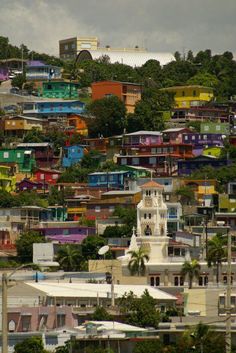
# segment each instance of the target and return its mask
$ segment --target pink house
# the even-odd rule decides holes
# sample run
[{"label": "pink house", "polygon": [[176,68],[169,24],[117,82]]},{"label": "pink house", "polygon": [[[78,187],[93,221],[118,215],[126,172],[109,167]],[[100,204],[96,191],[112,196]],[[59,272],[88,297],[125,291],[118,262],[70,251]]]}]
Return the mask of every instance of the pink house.
[{"label": "pink house", "polygon": [[184,143],[183,136],[184,133],[189,133],[192,131],[188,128],[182,127],[184,128],[173,128],[167,129],[163,131],[163,141],[164,143],[168,143],[177,144]]},{"label": "pink house", "polygon": [[162,142],[162,136],[161,132],[155,131],[136,131],[138,132],[129,133],[124,135],[123,146],[131,146],[144,145],[148,146],[150,145],[161,144]]}]

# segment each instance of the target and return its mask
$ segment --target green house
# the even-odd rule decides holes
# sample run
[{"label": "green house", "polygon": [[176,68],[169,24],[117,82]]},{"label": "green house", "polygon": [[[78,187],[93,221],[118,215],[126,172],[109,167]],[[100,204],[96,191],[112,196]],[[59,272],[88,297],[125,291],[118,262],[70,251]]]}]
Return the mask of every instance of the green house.
[{"label": "green house", "polygon": [[34,153],[32,150],[24,149],[20,150],[18,149],[1,149],[0,152],[0,164],[5,165],[17,165],[19,173],[20,172],[32,172],[32,171],[36,164]]},{"label": "green house", "polygon": [[79,85],[78,83],[61,81],[45,81],[47,82],[43,82],[41,94],[40,95],[45,98],[51,98],[70,99],[77,99],[78,97],[78,93]]},{"label": "green house", "polygon": [[200,126],[200,133],[218,134],[230,135],[230,127],[229,123],[220,123],[208,122],[202,122]]}]

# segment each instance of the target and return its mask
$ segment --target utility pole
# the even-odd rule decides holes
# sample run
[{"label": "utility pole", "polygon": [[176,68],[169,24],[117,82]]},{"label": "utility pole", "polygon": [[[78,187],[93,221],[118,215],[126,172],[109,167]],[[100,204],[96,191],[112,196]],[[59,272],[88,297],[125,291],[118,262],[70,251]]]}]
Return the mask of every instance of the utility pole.
[{"label": "utility pole", "polygon": [[113,309],[115,306],[115,300],[114,287],[114,283],[113,268],[113,263],[111,266],[111,305]]},{"label": "utility pole", "polygon": [[226,334],[225,338],[226,348],[226,353],[231,353],[231,235],[228,227],[227,229],[227,236],[228,240],[227,249],[227,282],[226,301]]},{"label": "utility pole", "polygon": [[23,67],[24,54],[23,50],[24,48],[22,43],[21,48],[21,67],[22,73],[23,75],[24,65]]},{"label": "utility pole", "polygon": [[3,273],[2,276],[2,353],[8,353],[8,329],[7,310],[7,285],[8,279],[6,273]]}]

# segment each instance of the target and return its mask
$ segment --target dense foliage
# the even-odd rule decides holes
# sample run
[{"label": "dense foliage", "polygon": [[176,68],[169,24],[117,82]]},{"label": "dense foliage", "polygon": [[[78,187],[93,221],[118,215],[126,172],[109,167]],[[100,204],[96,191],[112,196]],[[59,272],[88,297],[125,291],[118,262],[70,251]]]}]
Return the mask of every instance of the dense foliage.
[{"label": "dense foliage", "polygon": [[34,231],[29,231],[21,234],[20,236],[16,241],[16,247],[18,260],[22,263],[31,263],[33,260],[33,244],[36,243],[44,243],[45,241],[45,237],[39,235],[39,233]]}]

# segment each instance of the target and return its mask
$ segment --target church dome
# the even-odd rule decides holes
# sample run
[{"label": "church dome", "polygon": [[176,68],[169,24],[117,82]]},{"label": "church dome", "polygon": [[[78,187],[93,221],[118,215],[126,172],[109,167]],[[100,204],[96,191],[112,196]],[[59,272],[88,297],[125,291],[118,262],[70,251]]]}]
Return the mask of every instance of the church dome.
[{"label": "church dome", "polygon": [[140,186],[141,189],[152,188],[159,188],[163,189],[163,186],[160,184],[152,180]]}]

